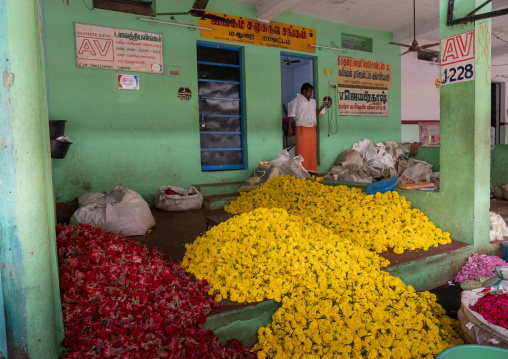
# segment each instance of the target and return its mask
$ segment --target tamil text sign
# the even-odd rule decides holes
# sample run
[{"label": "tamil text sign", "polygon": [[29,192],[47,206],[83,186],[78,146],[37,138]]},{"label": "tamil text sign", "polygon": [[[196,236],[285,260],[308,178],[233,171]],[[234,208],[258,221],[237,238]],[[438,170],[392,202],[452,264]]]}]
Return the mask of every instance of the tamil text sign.
[{"label": "tamil text sign", "polygon": [[163,73],[162,40],[162,34],[150,33],[121,29],[75,23],[76,59],[78,67],[144,72]]},{"label": "tamil text sign", "polygon": [[388,116],[387,90],[366,89],[352,88],[346,88],[338,87],[338,103],[339,115],[344,116]]},{"label": "tamil text sign", "polygon": [[229,24],[215,20],[199,18],[199,26],[213,29],[211,30],[200,29],[200,33],[201,37],[216,40],[226,41],[280,48],[305,52],[315,52],[315,47],[311,46],[316,44],[316,30],[277,22],[264,23],[252,19],[216,13],[211,13],[220,16],[227,16],[227,18],[235,20],[235,24]]},{"label": "tamil text sign", "polygon": [[350,57],[338,56],[338,82],[339,86],[351,86],[366,87],[383,88],[383,89],[391,87],[391,65],[387,63],[371,60]]}]

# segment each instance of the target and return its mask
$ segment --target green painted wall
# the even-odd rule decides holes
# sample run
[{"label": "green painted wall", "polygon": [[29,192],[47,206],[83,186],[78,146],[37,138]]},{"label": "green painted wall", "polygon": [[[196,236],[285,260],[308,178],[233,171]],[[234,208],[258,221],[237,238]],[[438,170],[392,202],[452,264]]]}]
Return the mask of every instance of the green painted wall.
[{"label": "green painted wall", "polygon": [[492,158],[490,174],[491,174],[491,185],[495,187],[501,187],[508,183],[508,145],[496,145],[492,153]]},{"label": "green painted wall", "polygon": [[433,165],[432,170],[434,172],[439,172],[440,170],[440,148],[438,147],[423,147],[423,146],[418,148],[418,151],[414,159],[424,161],[428,163]]},{"label": "green painted wall", "polygon": [[48,117],[38,1],[30,0],[8,0],[0,3],[0,61],[3,80],[0,86],[0,185],[0,231],[1,293],[0,358],[57,358],[59,345],[64,335],[59,291],[56,253],[53,190],[49,149]]},{"label": "green painted wall", "polygon": [[[244,57],[246,126],[247,140],[247,170],[202,172],[200,166],[196,60],[196,42],[201,40],[199,31],[181,27],[139,21],[136,15],[100,10],[89,11],[81,1],[71,1],[69,5],[60,1],[42,0],[49,99],[49,116],[51,120],[67,120],[66,133],[73,143],[65,159],[55,159],[53,163],[56,201],[68,201],[87,192],[111,190],[118,182],[140,193],[150,202],[160,186],[171,185],[186,187],[192,184],[236,181],[248,178],[259,162],[273,159],[282,147],[280,132],[281,107],[280,58],[281,49],[230,43],[243,49]],[[386,62],[392,64],[392,86],[389,91],[389,117],[338,117],[339,133],[328,137],[327,115],[321,115],[319,122],[319,171],[327,171],[341,152],[360,140],[367,138],[377,141],[400,140],[400,48],[388,44],[392,33],[377,32],[288,13],[273,20],[316,29],[317,44],[329,46],[332,40],[339,45],[341,32],[373,38],[374,52],[356,52],[352,56]],[[140,79],[140,90],[118,90],[116,77],[121,71],[76,68],[73,22],[162,33],[165,74],[136,73]],[[337,56],[349,53],[323,49],[314,54],[298,53],[315,57],[316,98],[320,99],[328,93],[329,80],[336,84]],[[225,0],[209,2],[207,9],[256,19],[255,7],[249,4]],[[185,11],[192,6],[192,0],[159,4],[157,11]],[[178,87],[189,87],[194,94],[189,102],[176,99]],[[189,16],[179,16],[177,22],[197,25],[197,19]],[[323,75],[323,67],[335,69],[333,77]],[[180,76],[169,76],[169,69],[178,69]]]}]

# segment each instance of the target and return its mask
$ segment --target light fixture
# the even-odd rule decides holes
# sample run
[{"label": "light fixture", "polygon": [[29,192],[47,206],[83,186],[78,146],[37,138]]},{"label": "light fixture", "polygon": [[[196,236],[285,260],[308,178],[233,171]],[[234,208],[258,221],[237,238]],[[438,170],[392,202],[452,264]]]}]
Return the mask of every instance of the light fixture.
[{"label": "light fixture", "polygon": [[167,24],[172,25],[185,27],[197,29],[208,30],[214,30],[210,28],[209,28],[191,25],[175,23],[166,21],[157,20],[146,18],[137,18],[140,20],[151,22]]},{"label": "light fixture", "polygon": [[347,52],[351,52],[356,53],[356,51],[354,50],[340,48],[336,47],[332,47],[326,46],[316,45],[310,44],[309,46],[315,47],[318,48],[322,48],[335,50]]}]

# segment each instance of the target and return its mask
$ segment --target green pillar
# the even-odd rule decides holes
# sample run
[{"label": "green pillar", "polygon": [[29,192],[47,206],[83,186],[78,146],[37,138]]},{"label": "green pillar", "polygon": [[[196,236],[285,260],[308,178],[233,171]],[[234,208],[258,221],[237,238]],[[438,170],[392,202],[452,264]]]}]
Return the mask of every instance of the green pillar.
[{"label": "green pillar", "polygon": [[[489,145],[491,76],[490,68],[491,60],[490,38],[491,34],[491,20],[487,19],[464,25],[446,26],[449,0],[440,0],[440,39],[447,39],[455,35],[474,30],[474,80],[450,82],[452,73],[448,71],[448,79],[440,89],[441,137],[440,161],[441,165],[441,189],[450,220],[458,224],[454,234],[454,238],[473,244],[475,249],[488,246],[489,240],[490,173],[490,149]],[[484,0],[455,1],[454,18],[463,17],[482,4]],[[458,79],[462,70],[463,79],[470,76],[464,62],[453,64],[457,69],[454,79]],[[446,49],[441,46],[441,54],[452,61],[454,47],[450,43],[450,47]],[[481,13],[491,11],[490,4],[481,10]],[[461,54],[462,48],[457,48],[457,54]],[[460,47],[467,43],[454,43]]]},{"label": "green pillar", "polygon": [[58,271],[56,255],[54,206],[49,145],[48,117],[41,32],[41,25],[39,21],[39,2],[35,0],[1,0],[0,5],[0,201],[0,251],[1,271],[0,302],[3,306],[0,321],[0,358],[57,358],[60,343],[64,335],[58,283]]}]

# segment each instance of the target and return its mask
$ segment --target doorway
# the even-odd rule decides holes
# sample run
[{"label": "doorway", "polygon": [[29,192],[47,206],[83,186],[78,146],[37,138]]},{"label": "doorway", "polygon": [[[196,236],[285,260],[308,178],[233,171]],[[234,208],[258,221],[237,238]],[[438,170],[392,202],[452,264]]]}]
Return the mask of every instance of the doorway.
[{"label": "doorway", "polygon": [[282,124],[281,128],[282,132],[282,148],[290,149],[294,146],[295,140],[294,135],[290,137],[287,136],[288,124],[287,111],[289,102],[300,92],[302,84],[308,82],[314,86],[314,62],[312,57],[301,56],[285,54],[281,53],[280,57],[281,77],[281,96],[282,118]]},{"label": "doorway", "polygon": [[501,114],[504,113],[504,96],[502,96],[503,89],[504,83],[500,83],[492,82],[491,87],[491,128],[493,127],[495,130],[495,134],[494,141],[492,141],[491,145],[497,145],[503,143],[505,143],[504,138],[501,133],[501,125],[502,123],[501,118]]}]

